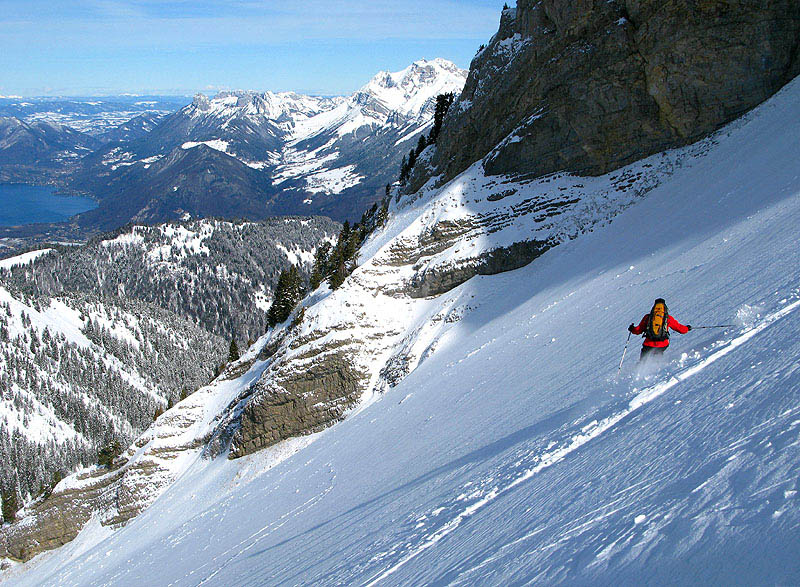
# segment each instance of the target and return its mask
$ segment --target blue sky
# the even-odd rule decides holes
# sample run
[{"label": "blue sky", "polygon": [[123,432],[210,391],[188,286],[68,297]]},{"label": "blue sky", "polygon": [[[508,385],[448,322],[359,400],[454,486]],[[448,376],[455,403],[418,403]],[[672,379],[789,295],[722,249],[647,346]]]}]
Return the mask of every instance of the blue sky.
[{"label": "blue sky", "polygon": [[219,89],[292,90],[315,94],[350,94],[379,70],[400,70],[418,58],[444,57],[466,68],[478,47],[496,32],[504,0],[309,0],[301,1],[279,0],[2,0],[0,8],[0,95],[102,95],[128,92],[172,94],[211,93]]}]

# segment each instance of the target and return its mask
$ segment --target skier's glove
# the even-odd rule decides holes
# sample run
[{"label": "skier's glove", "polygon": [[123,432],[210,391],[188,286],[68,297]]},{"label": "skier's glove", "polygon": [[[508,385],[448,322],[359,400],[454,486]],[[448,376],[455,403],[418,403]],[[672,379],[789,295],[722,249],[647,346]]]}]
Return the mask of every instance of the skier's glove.
[{"label": "skier's glove", "polygon": [[634,323],[631,323],[628,328],[628,331],[632,333],[633,333],[635,327]]},{"label": "skier's glove", "polygon": [[691,325],[687,325],[687,332],[692,330],[692,326]]}]

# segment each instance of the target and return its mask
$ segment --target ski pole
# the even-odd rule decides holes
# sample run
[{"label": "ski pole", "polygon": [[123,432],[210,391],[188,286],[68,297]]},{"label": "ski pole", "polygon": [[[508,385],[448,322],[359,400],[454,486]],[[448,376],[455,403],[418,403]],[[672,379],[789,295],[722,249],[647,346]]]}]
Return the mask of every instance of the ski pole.
[{"label": "ski pole", "polygon": [[624,359],[632,333],[629,330],[629,332],[624,349],[621,360],[620,361],[617,374],[617,378],[618,378]]},{"label": "ski pole", "polygon": [[723,325],[701,326],[692,326],[692,329],[699,329],[718,328],[723,328],[734,327],[737,325],[729,324],[725,324],[727,325]]}]

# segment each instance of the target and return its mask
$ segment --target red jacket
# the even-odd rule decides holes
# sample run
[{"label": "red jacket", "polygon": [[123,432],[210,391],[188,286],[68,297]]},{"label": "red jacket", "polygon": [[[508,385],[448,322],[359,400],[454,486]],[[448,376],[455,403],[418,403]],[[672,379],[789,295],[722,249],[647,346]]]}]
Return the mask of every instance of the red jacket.
[{"label": "red jacket", "polygon": [[[680,323],[670,315],[667,322],[668,327],[682,334],[686,334],[688,331],[688,327]],[[646,330],[650,315],[648,312],[643,318],[638,326],[634,327],[631,331],[632,333],[637,335],[641,334]],[[652,339],[646,337],[643,346],[654,347],[665,347],[669,346],[669,339],[658,341],[650,340]]]}]

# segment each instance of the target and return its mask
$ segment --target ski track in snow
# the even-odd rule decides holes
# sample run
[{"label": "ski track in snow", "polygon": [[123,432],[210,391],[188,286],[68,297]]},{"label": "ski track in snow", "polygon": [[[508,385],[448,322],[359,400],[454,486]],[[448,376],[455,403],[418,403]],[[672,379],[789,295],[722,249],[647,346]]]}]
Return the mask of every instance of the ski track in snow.
[{"label": "ski track in snow", "polygon": [[[676,385],[688,379],[745,343],[777,321],[785,317],[800,306],[800,300],[796,300],[779,310],[766,316],[761,322],[731,340],[722,347],[694,365],[683,370],[663,381],[648,387],[637,393],[626,408],[600,420],[594,419],[557,448],[534,457],[538,464],[523,472],[506,485],[493,487],[453,517],[419,540],[403,540],[404,544],[414,544],[418,545],[393,565],[370,578],[364,585],[370,587],[379,583],[459,528],[464,521],[501,496],[507,493],[545,469],[556,464],[592,440],[605,433],[632,414],[659,397]],[[538,530],[517,539],[505,546],[513,545],[528,539],[537,534]],[[603,513],[601,517],[606,517],[618,511],[613,509]],[[389,551],[402,551],[402,545],[397,545]],[[617,502],[611,501],[599,509],[605,509]],[[432,511],[421,518],[435,517]],[[593,517],[587,524],[597,520]]]},{"label": "ski track in snow", "polygon": [[[210,561],[195,570],[198,571],[231,553],[234,553],[196,584],[198,587],[208,583],[231,563],[239,557],[254,547],[262,540],[291,520],[295,516],[301,514],[310,509],[317,503],[321,501],[334,489],[336,476],[334,471],[330,470],[332,477],[327,488],[293,509],[283,514],[276,521],[271,522]],[[176,584],[170,582],[170,586]]]}]

